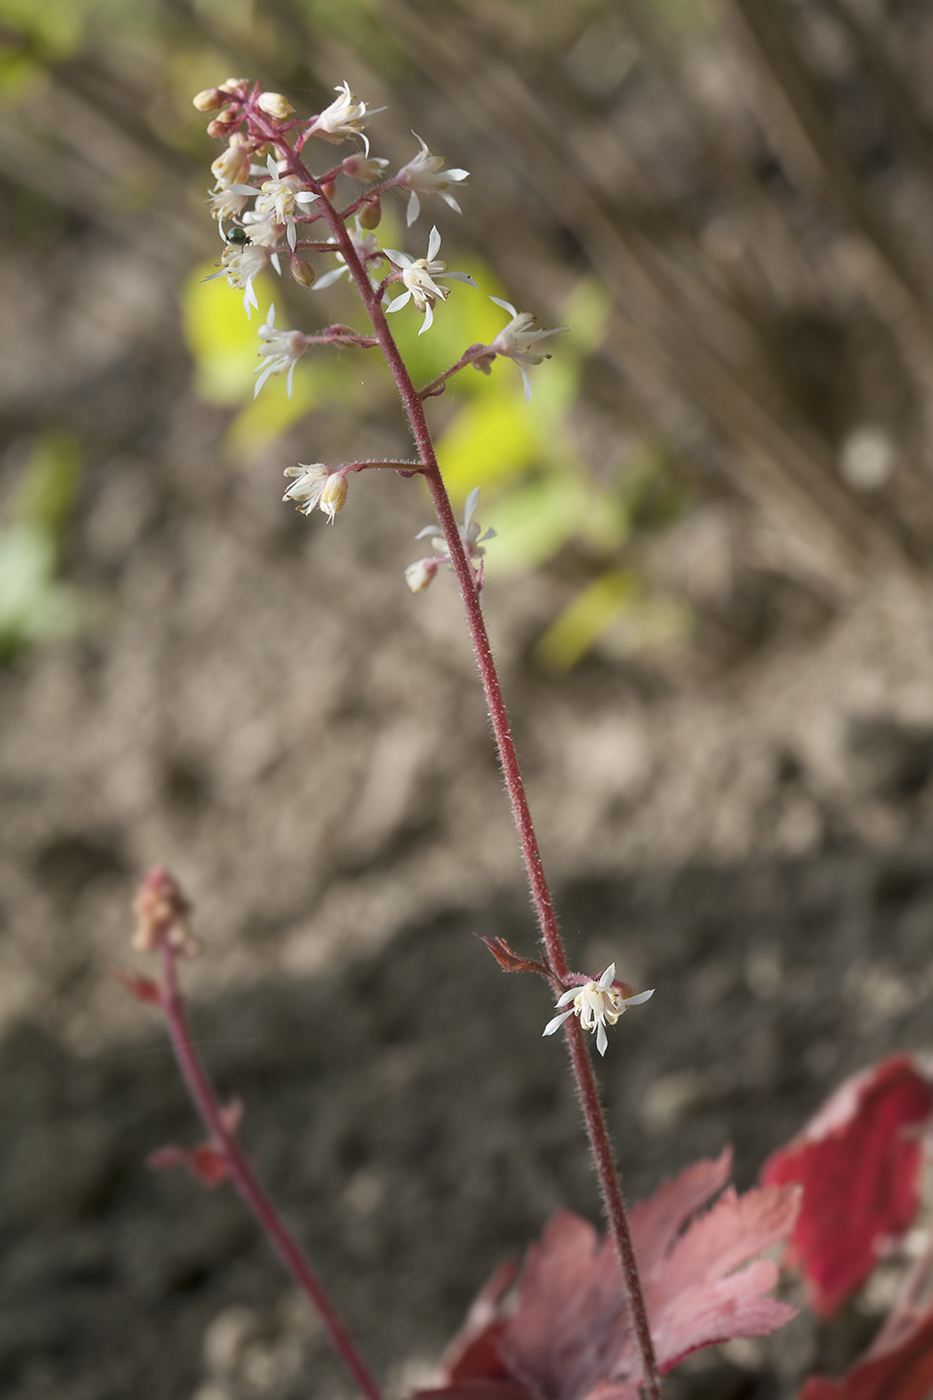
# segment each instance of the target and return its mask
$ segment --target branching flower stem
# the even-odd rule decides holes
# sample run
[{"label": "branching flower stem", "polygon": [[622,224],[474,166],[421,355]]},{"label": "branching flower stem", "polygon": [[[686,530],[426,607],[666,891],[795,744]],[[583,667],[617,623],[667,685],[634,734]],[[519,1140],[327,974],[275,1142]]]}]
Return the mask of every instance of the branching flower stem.
[{"label": "branching flower stem", "polygon": [[322,1286],[259,1183],[224,1119],[223,1112],[192,1042],[177,975],[177,951],[168,940],[163,940],[160,949],[162,973],[160,1004],[179,1069],[212,1143],[221,1154],[233,1186],[255,1218],[297,1284],[313,1303],[343,1361],[368,1400],[383,1400],[380,1391]]},{"label": "branching flower stem", "polygon": [[[287,173],[296,175],[318,196],[319,205],[370,318],[376,337],[396,384],[415,440],[423,478],[427,482],[459,587],[493,729],[554,989],[563,990],[569,969],[540,855],[514,742],[484,620],[474,573],[470,564],[437,461],[421,395],[416,389],[390,330],[381,303],[382,288],[374,290],[343,221],[318,182],[270,123],[265,133],[289,164]],[[587,1047],[577,1017],[570,1017],[564,1028],[610,1231],[620,1264],[624,1290],[642,1363],[644,1400],[661,1400],[662,1390],[646,1307],[614,1157]]]}]

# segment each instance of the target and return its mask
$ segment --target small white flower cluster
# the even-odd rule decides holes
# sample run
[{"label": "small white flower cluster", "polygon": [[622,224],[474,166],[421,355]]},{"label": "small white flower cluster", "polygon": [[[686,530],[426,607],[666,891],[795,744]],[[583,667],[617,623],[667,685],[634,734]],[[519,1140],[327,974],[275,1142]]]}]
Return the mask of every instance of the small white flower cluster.
[{"label": "small white flower cluster", "polygon": [[548,1036],[556,1032],[571,1015],[579,1016],[582,1028],[596,1031],[596,1046],[600,1055],[604,1056],[608,1044],[605,1025],[614,1025],[629,1007],[643,1004],[652,997],[654,989],[626,997],[613,984],[615,980],[615,963],[609,965],[599,979],[587,981],[582,987],[570,987],[558,1000],[557,1007],[570,1006],[549,1021],[542,1034]]},{"label": "small white flower cluster", "polygon": [[[430,536],[434,555],[415,561],[405,569],[404,576],[409,589],[414,593],[424,592],[434,580],[441,564],[450,562],[446,539],[438,534],[436,525],[430,525],[421,530],[414,538],[419,539]],[[476,569],[478,590],[482,588],[483,572],[484,542],[496,537],[496,530],[489,528],[482,534],[480,525],[471,519],[479,498],[480,488],[476,487],[466,500],[463,524],[459,531],[466,555]]]},{"label": "small white flower cluster", "polygon": [[[280,256],[288,257],[291,277],[302,286],[324,289],[352,270],[368,307],[377,302],[392,314],[411,304],[422,317],[419,336],[432,328],[435,312],[451,295],[451,281],[478,287],[467,271],[450,271],[440,258],[441,234],[432,226],[424,257],[381,246],[374,231],[380,223],[383,196],[394,188],[408,193],[407,226],[420,215],[422,197],[436,196],[457,213],[462,212],[452,189],[467,181],[468,171],[450,167],[413,131],[420,150],[392,176],[386,177],[387,160],[372,155],[365,129],[377,112],[342,83],[336,87],[337,98],[307,122],[299,120],[287,98],[243,79],[231,79],[194,97],[195,108],[212,114],[207,131],[227,144],[212,165],[211,211],[226,245],[216,277],[226,277],[230,286],[242,290],[246,315],[259,306],[254,280],[270,265],[281,275]],[[514,360],[521,372],[527,401],[532,395],[527,369],[550,357],[538,349],[539,341],[568,329],[547,330],[529,313],[519,313],[509,302],[492,298],[512,318],[489,345],[472,345],[455,365],[420,392],[422,399],[441,391],[452,374],[471,365],[488,374],[497,355]],[[361,336],[339,324],[314,335],[276,327],[274,304],[260,329],[255,394],[275,375],[285,375],[291,398],[296,364],[312,344],[376,345],[381,337]],[[359,463],[332,470],[319,463],[288,468],[291,483],[285,494],[306,515],[319,508],[332,521],[345,503],[348,471],[407,463]],[[451,564],[450,552],[436,525],[427,527],[417,538],[431,537],[432,554],[412,563],[404,573],[412,592],[424,592],[444,563]],[[495,536],[472,520],[478,489],[467,500],[460,538],[478,590],[483,586],[484,542]],[[311,136],[332,144],[354,140],[362,147],[320,175],[311,174],[304,154]],[[368,187],[340,214],[335,192],[339,175]],[[318,277],[308,253],[330,255],[335,264]],[[388,290],[398,283],[398,293],[385,302]],[[380,265],[390,267],[389,275],[372,271]]]}]

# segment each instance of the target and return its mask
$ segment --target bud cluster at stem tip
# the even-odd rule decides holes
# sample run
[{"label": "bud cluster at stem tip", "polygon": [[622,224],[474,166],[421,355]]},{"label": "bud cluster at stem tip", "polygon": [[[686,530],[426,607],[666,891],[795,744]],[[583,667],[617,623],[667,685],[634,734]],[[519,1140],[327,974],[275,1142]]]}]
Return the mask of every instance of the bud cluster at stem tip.
[{"label": "bud cluster at stem tip", "polygon": [[165,945],[183,956],[195,956],[200,950],[199,945],[188,928],[190,906],[172,877],[164,867],[156,866],[147,874],[135,896],[133,907],[137,922],[132,945],[140,952],[157,952]]}]

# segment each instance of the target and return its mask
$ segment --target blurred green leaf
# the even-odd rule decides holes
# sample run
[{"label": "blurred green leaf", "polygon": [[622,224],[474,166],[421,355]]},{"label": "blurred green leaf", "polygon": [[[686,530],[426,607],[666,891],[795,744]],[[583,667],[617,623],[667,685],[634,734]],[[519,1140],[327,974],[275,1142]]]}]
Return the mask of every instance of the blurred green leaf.
[{"label": "blurred green leaf", "polygon": [[77,50],[84,36],[85,13],[94,8],[93,0],[83,4],[80,0],[42,0],[41,4],[33,0],[0,0],[0,21],[19,34],[39,59],[65,58]]},{"label": "blurred green leaf", "polygon": [[83,619],[83,609],[75,590],[55,581],[57,552],[55,542],[49,533],[35,526],[16,525],[0,528],[0,662],[8,662],[26,647],[69,635],[77,629]]},{"label": "blurred green leaf", "polygon": [[631,572],[615,569],[606,572],[581,591],[544,633],[535,650],[536,659],[547,671],[560,672],[569,670],[585,656],[599,639],[639,597],[641,586],[636,576]]},{"label": "blurred green leaf", "polygon": [[70,433],[51,431],[40,438],[11,502],[12,522],[0,528],[0,662],[7,663],[26,647],[70,634],[81,625],[86,611],[77,591],[56,580],[61,535],[72,514],[81,470],[81,455],[78,440]]},{"label": "blurred green leaf", "polygon": [[522,395],[489,384],[486,394],[473,400],[463,408],[438,442],[437,448],[445,483],[456,502],[463,500],[474,487],[506,482],[523,473],[537,455],[538,440],[533,421],[527,411]]},{"label": "blurred green leaf", "polygon": [[38,440],[13,500],[12,515],[25,525],[46,534],[55,542],[71,516],[81,475],[81,446],[74,434],[52,429]]},{"label": "blurred green leaf", "polygon": [[488,572],[494,576],[524,571],[542,564],[554,556],[582,527],[590,502],[590,494],[585,478],[573,472],[563,476],[551,476],[533,481],[508,491],[478,512],[482,523],[496,529],[498,536],[489,549]]}]

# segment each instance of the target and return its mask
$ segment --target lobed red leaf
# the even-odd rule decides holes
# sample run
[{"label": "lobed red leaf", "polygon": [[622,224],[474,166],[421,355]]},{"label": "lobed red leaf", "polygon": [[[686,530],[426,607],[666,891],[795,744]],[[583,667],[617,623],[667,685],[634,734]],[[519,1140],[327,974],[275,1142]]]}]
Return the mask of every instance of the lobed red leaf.
[{"label": "lobed red leaf", "polygon": [[798,1264],[808,1284],[814,1309],[825,1316],[833,1314],[874,1268],[879,1247],[886,1239],[900,1237],[911,1225],[918,1207],[918,1180],[922,1159],[920,1132],[933,1112],[933,1088],[910,1055],[897,1055],[846,1081],[793,1143],[773,1154],[762,1168],[761,1180],[769,1184],[800,1183],[803,1188],[802,1206],[790,1244],[789,1260]]},{"label": "lobed red leaf", "polygon": [[[610,1240],[600,1238],[590,1224],[567,1210],[550,1219],[539,1241],[527,1253],[517,1294],[510,1307],[505,1297],[512,1275],[495,1275],[478,1298],[465,1327],[449,1348],[442,1367],[447,1386],[418,1395],[421,1400],[498,1400],[494,1391],[481,1391],[480,1385],[518,1387],[501,1395],[508,1400],[638,1400],[641,1366],[624,1301],[618,1263]],[[644,1284],[653,1338],[662,1370],[668,1371],[694,1349],[738,1337],[763,1335],[792,1318],[794,1309],[767,1296],[778,1278],[775,1264],[753,1257],[788,1235],[796,1218],[799,1190],[793,1186],[759,1188],[740,1197],[729,1188],[703,1216],[691,1217],[725,1185],[731,1160],[727,1149],[718,1160],[696,1163],[630,1212],[630,1224]]]}]

